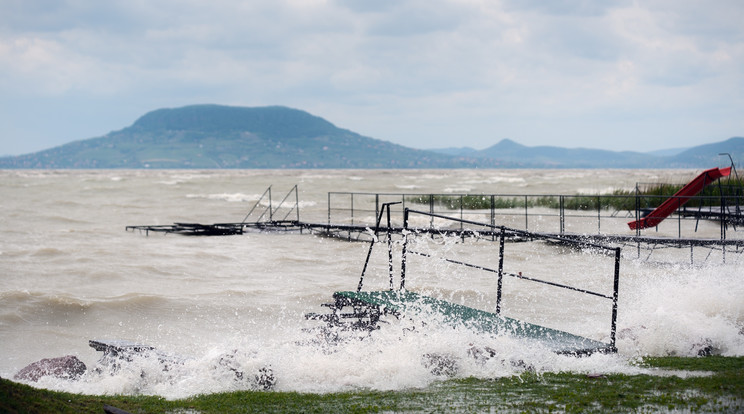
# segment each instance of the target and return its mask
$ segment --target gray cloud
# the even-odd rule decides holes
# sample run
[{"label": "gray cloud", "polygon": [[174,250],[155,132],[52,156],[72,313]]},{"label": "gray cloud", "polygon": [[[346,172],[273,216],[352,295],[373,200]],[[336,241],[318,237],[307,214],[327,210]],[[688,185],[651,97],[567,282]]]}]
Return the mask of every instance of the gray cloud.
[{"label": "gray cloud", "polygon": [[[0,93],[4,110],[0,115],[0,153],[31,152],[74,139],[94,136],[128,125],[140,114],[158,107],[208,102],[241,105],[282,104],[308,110],[346,128],[413,147],[465,145],[483,148],[507,136],[529,145],[546,144],[560,134],[566,145],[630,149],[653,142],[653,149],[723,139],[742,133],[742,102],[735,91],[744,90],[742,79],[744,71],[744,5],[737,1],[703,4],[696,1],[484,1],[469,0],[331,1],[313,0],[251,1],[214,0],[210,2],[165,0],[148,2],[79,0],[71,1],[8,0],[0,3]],[[53,125],[27,122],[33,114],[56,120]]]}]

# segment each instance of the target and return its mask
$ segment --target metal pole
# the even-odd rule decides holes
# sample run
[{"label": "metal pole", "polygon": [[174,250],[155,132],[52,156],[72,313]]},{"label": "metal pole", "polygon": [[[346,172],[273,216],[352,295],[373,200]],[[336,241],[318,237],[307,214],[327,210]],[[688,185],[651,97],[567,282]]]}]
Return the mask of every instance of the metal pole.
[{"label": "metal pole", "polygon": [[500,237],[499,254],[499,265],[498,270],[497,289],[497,293],[496,314],[499,315],[501,308],[502,285],[503,273],[504,250],[505,232],[505,228],[501,227]]},{"label": "metal pole", "polygon": [[[464,205],[463,195],[460,195],[460,219],[463,220],[463,207],[464,209],[463,203]],[[463,226],[463,222],[461,220],[460,224],[460,228],[462,241],[463,239],[464,241],[464,236],[463,232],[464,228]]]},{"label": "metal pole", "polygon": [[726,243],[722,244],[722,258],[723,264],[725,264],[726,252]]},{"label": "metal pole", "polygon": [[363,281],[366,271],[371,255],[375,242],[376,241],[380,223],[382,219],[382,210],[376,220],[374,236],[371,242],[365,261],[363,268],[358,285],[357,292],[361,291],[363,286]]},{"label": "metal pole", "polygon": [[387,204],[387,233],[388,255],[389,278],[390,286],[390,291],[394,290],[393,281],[393,259],[392,246],[391,225],[391,221],[390,204]]},{"label": "metal pole", "polygon": [[636,228],[637,245],[637,257],[640,258],[640,229],[641,225],[640,224],[640,206],[639,187],[637,182],[635,189],[636,191],[635,205],[636,205],[635,217],[637,225]]},{"label": "metal pole", "polygon": [[298,191],[298,186],[296,185],[294,186],[295,192],[296,204],[296,213],[297,221],[299,224],[300,220],[299,202]]},{"label": "metal pole", "polygon": [[[681,218],[682,214],[680,214],[681,203],[681,199],[679,198],[677,198],[678,204],[677,210],[678,220],[678,236],[681,240]],[[697,231],[697,226],[696,229]]]},{"label": "metal pole", "polygon": [[403,216],[403,226],[404,230],[403,235],[404,241],[403,241],[401,265],[401,274],[400,289],[401,291],[405,290],[406,263],[407,259],[406,255],[407,251],[408,237],[408,222],[409,212],[408,208],[405,208]]},{"label": "metal pole", "polygon": [[[636,195],[635,202],[636,200],[635,207],[636,205],[635,217],[636,221],[638,224],[636,227],[636,236],[640,236],[640,227],[641,227],[639,222],[641,218],[640,215],[640,200],[638,182],[635,189]],[[639,246],[639,252],[638,254],[640,258],[640,244]]]},{"label": "metal pole", "polygon": [[[705,188],[708,184],[707,182],[709,177],[707,173],[706,173],[704,177],[701,192],[700,191],[701,197],[699,198],[699,202],[698,213],[696,219],[695,232],[697,232],[700,219],[701,215],[702,208],[705,198],[704,194],[704,190]],[[711,208],[712,210],[712,205]]]},{"label": "metal pole", "polygon": [[271,188],[270,186],[268,190],[269,196],[269,214],[270,222],[273,221],[273,217],[272,200],[271,192]]},{"label": "metal pole", "polygon": [[493,242],[495,238],[495,234],[493,233],[493,229],[495,225],[495,196],[492,194],[490,197],[491,210],[490,213],[491,214],[490,221],[492,236],[492,240]]},{"label": "metal pole", "polygon": [[380,214],[379,196],[379,194],[375,194],[375,214],[376,216]]},{"label": "metal pole", "polygon": [[[434,214],[434,198],[433,194],[430,194],[429,197],[429,210],[430,214]],[[432,215],[430,218],[430,228],[431,228],[435,227],[433,225],[434,218]]]},{"label": "metal pole", "polygon": [[726,240],[726,199],[723,194],[723,191],[720,185],[720,179],[719,181],[719,191],[721,194],[721,202],[720,200],[721,208],[721,238],[722,240]]},{"label": "metal pole", "polygon": [[694,265],[694,255],[693,257],[694,251],[694,245],[692,241],[690,241],[690,245],[691,251],[690,255],[691,261],[691,265]]},{"label": "metal pole", "polygon": [[619,247],[615,249],[615,267],[614,280],[613,303],[612,313],[611,334],[611,347],[616,350],[616,337],[617,315],[618,300],[619,284],[620,264],[621,250]]}]

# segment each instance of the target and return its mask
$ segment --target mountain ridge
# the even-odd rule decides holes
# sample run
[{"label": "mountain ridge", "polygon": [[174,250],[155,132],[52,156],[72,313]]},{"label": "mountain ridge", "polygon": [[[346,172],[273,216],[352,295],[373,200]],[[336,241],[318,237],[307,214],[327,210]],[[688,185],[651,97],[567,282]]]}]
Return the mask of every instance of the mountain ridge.
[{"label": "mountain ridge", "polygon": [[75,141],[35,153],[0,158],[0,168],[205,168],[516,168],[705,168],[720,161],[719,152],[730,152],[736,161],[744,157],[744,138],[735,137],[725,141],[691,148],[671,156],[657,156],[652,154],[628,151],[618,152],[596,149],[547,146],[528,147],[509,139],[504,139],[485,149],[457,148],[438,150],[420,150],[361,135],[346,129],[339,128],[329,121],[301,110],[282,106],[246,107],[204,104],[172,108],[160,108],[142,115],[132,125],[99,137]]}]

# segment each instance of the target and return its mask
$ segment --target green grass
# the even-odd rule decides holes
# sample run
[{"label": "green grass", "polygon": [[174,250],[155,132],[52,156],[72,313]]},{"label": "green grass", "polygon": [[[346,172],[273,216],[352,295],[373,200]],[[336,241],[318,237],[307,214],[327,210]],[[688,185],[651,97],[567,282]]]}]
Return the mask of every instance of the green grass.
[{"label": "green grass", "polygon": [[0,379],[0,413],[44,413],[48,412],[101,413],[103,405],[107,404],[134,413],[199,412],[203,413],[302,412],[307,413],[448,412],[656,412],[660,410],[678,410],[698,412],[744,412],[744,357],[683,358],[678,357],[646,358],[637,363],[641,366],[672,370],[703,371],[702,375],[683,377],[677,376],[609,374],[599,376],[571,373],[524,374],[520,376],[488,380],[471,378],[444,381],[423,389],[384,392],[366,391],[326,394],[307,394],[284,392],[259,392],[249,391],[213,394],[171,401],[156,397],[136,396],[91,396],[47,391]]}]

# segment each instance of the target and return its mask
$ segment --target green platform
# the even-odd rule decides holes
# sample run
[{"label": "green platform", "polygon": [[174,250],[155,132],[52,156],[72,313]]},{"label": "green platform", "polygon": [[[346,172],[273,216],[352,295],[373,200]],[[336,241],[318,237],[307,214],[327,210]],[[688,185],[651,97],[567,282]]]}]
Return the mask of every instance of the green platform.
[{"label": "green platform", "polygon": [[410,317],[415,315],[431,318],[432,313],[441,315],[441,322],[453,326],[462,326],[482,332],[491,333],[498,335],[509,335],[538,342],[554,352],[564,354],[586,354],[596,352],[615,352],[615,348],[610,344],[597,341],[562,331],[548,328],[468,307],[448,302],[408,291],[364,291],[360,292],[343,291],[334,293],[335,300],[355,302],[375,306],[385,311]]}]

